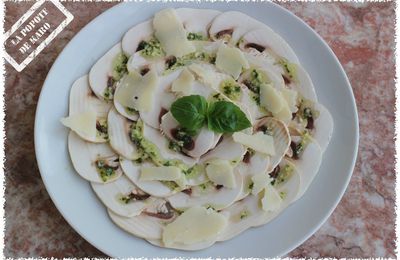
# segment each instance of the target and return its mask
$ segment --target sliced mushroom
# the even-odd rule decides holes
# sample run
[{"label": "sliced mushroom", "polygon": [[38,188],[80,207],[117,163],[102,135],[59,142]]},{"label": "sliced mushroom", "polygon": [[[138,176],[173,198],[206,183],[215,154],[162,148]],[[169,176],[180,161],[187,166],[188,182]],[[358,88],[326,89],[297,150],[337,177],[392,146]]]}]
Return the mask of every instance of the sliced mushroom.
[{"label": "sliced mushroom", "polygon": [[165,58],[151,58],[151,59],[143,57],[143,56],[140,51],[139,51],[130,56],[130,57],[127,63],[127,69],[129,72],[134,71],[136,71],[143,75],[147,73],[147,71],[152,69],[158,73],[160,76],[165,70]]},{"label": "sliced mushroom", "polygon": [[290,87],[291,88],[299,92],[303,97],[316,103],[318,102],[318,101],[314,86],[311,79],[309,75],[301,65],[295,64],[296,72],[296,80],[291,82],[289,85]]},{"label": "sliced mushroom", "polygon": [[120,79],[114,77],[114,62],[118,55],[122,55],[121,43],[117,43],[103,56],[94,64],[89,73],[89,80],[90,86],[92,90],[99,99],[107,101],[112,99],[113,93],[115,89],[115,83]]},{"label": "sliced mushroom", "polygon": [[184,209],[189,208],[195,206],[209,206],[217,210],[225,208],[231,205],[237,198],[241,192],[243,183],[243,179],[241,175],[237,172],[235,172],[236,187],[231,189],[223,187],[214,186],[210,183],[202,184],[204,185],[196,186],[191,188],[191,193],[189,194],[182,192],[180,192],[167,198],[167,199],[175,209]]},{"label": "sliced mushroom", "polygon": [[318,171],[321,164],[322,158],[322,153],[321,149],[319,145],[313,138],[309,137],[309,142],[304,149],[304,150],[298,159],[294,160],[295,159],[287,158],[298,170],[301,174],[301,184],[300,189],[296,198],[297,199],[301,197],[306,191],[311,184]]},{"label": "sliced mushroom", "polygon": [[169,141],[165,136],[164,137],[160,131],[148,126],[147,124],[143,124],[143,137],[150,141],[152,143],[157,147],[159,153],[162,160],[178,160],[180,161],[189,167],[193,166],[198,162],[198,158],[193,158],[185,155],[181,153],[175,151],[169,148]]},{"label": "sliced mushroom", "polygon": [[238,143],[234,142],[231,136],[224,136],[219,144],[217,144],[215,148],[207,153],[201,157],[200,162],[200,163],[204,163],[212,159],[218,159],[238,162],[242,160],[243,157],[246,152],[246,148],[242,145]]},{"label": "sliced mushroom", "polygon": [[97,144],[84,141],[76,134],[71,130],[68,137],[68,147],[72,163],[75,169],[81,177],[89,181],[97,183],[106,183],[114,181],[119,178],[122,174],[119,164],[118,157],[108,144]]},{"label": "sliced mushroom", "polygon": [[139,164],[129,160],[123,159],[121,162],[121,166],[123,171],[128,178],[143,191],[155,197],[159,197],[161,198],[169,196],[174,194],[179,191],[177,189],[173,189],[169,186],[166,185],[159,181],[144,181],[140,180],[140,176],[141,172],[140,170],[142,166],[151,166],[152,164],[146,162],[141,164]]},{"label": "sliced mushroom", "polygon": [[263,27],[246,32],[243,36],[240,42],[239,47],[240,49],[245,50],[250,48],[255,49],[260,52],[266,52],[271,54],[277,60],[283,58],[291,62],[299,64],[299,60],[292,49],[282,37],[277,34],[267,26],[261,26]]},{"label": "sliced mushroom", "polygon": [[182,143],[182,151],[186,154],[194,158],[198,158],[209,150],[210,150],[214,143],[214,139],[215,135],[213,131],[209,130],[207,127],[203,127],[197,135],[192,137],[193,136],[179,134],[180,127],[178,122],[177,122],[170,111],[162,117],[160,127],[162,132],[171,140]]},{"label": "sliced mushroom", "polygon": [[78,131],[77,134],[82,138],[87,141],[97,143],[102,143],[107,142],[107,131],[106,120],[108,112],[110,109],[111,105],[97,98],[93,93],[89,85],[88,77],[89,76],[85,75],[74,82],[71,88],[69,100],[69,116],[79,115],[90,111],[96,114],[96,124],[92,127],[96,127],[95,134],[91,136],[85,134]]},{"label": "sliced mushroom", "polygon": [[130,29],[126,32],[122,39],[122,50],[129,56],[133,55],[134,53],[138,51],[139,44],[143,41],[145,41],[152,37],[152,36],[154,32],[153,31],[152,20],[148,20],[146,21],[136,25]]},{"label": "sliced mushroom", "polygon": [[126,176],[122,176],[115,181],[107,184],[91,183],[93,189],[99,198],[105,206],[116,214],[125,217],[131,217],[139,215],[142,211],[152,200],[149,195],[138,189]]},{"label": "sliced mushroom", "polygon": [[275,57],[271,56],[270,54],[265,52],[261,52],[261,53],[254,49],[249,49],[244,52],[243,52],[245,57],[250,65],[250,66],[254,67],[258,67],[270,70],[272,70],[275,74],[280,75],[284,74],[284,71],[281,65],[276,61]]},{"label": "sliced mushroom", "polygon": [[110,144],[113,149],[121,155],[130,160],[134,160],[139,158],[140,154],[138,150],[136,145],[130,140],[130,130],[132,122],[122,116],[113,108],[110,111],[108,115],[108,132]]},{"label": "sliced mushroom", "polygon": [[243,83],[245,85],[251,90],[251,86],[249,86],[249,82],[250,74],[254,68],[255,69],[262,75],[263,79],[265,79],[265,83],[271,83],[274,87],[275,88],[279,90],[283,89],[285,85],[283,79],[280,74],[279,74],[272,68],[268,66],[263,66],[265,67],[252,68],[244,72],[239,79],[239,82]]},{"label": "sliced mushroom", "polygon": [[176,218],[177,214],[168,204],[165,200],[159,199],[156,200],[138,216],[128,218],[120,216],[108,210],[108,214],[114,223],[127,232],[139,237],[146,239],[154,240],[161,239],[164,226],[168,223],[173,221]]},{"label": "sliced mushroom", "polygon": [[278,210],[271,212],[265,212],[260,205],[260,196],[249,195],[242,200],[236,202],[228,208],[222,210],[221,213],[225,215],[229,218],[229,224],[222,234],[221,233],[217,241],[224,241],[232,238],[251,227],[263,225],[272,220],[282,212],[288,205],[294,201],[299,190],[300,184],[300,175],[295,170],[289,180],[275,190],[282,195],[282,202]]},{"label": "sliced mushroom", "polygon": [[181,8],[176,9],[176,13],[182,22],[184,27],[188,33],[200,33],[203,37],[207,38],[208,34],[208,29],[212,20],[222,12],[216,11],[218,10],[204,9]]},{"label": "sliced mushroom", "polygon": [[288,205],[292,203],[297,200],[300,196],[299,191],[300,193],[303,181],[303,174],[293,162],[288,159],[283,158],[278,167],[282,170],[286,167],[291,167],[291,173],[286,175],[282,181],[282,176],[277,175],[281,180],[277,182],[275,181],[274,186],[278,192],[282,193],[283,199],[283,205]]},{"label": "sliced mushroom", "polygon": [[311,132],[311,134],[320,146],[323,153],[325,151],[329,143],[333,133],[334,123],[333,124],[333,119],[329,111],[321,104],[317,103],[316,105],[315,103],[315,109],[319,112],[319,116],[315,119],[314,124],[314,128]]},{"label": "sliced mushroom", "polygon": [[243,199],[234,203],[234,204],[220,212],[229,218],[228,225],[224,231],[218,236],[218,241],[223,241],[228,240],[239,234],[249,228],[262,221],[266,213],[262,209],[260,206],[260,201],[259,196],[249,195]]},{"label": "sliced mushroom", "polygon": [[221,14],[216,17],[211,24],[209,31],[210,38],[214,40],[223,39],[229,42],[233,45],[235,45],[245,33],[253,29],[258,28],[265,26],[265,25],[258,21],[240,12],[234,11],[229,11]]},{"label": "sliced mushroom", "polygon": [[181,70],[177,70],[167,75],[160,77],[159,80],[159,84],[156,89],[154,96],[153,104],[150,110],[145,112],[146,111],[140,111],[140,116],[143,121],[150,126],[156,129],[159,129],[162,115],[162,112],[166,110],[167,112],[170,108],[171,104],[175,101],[175,97],[172,93],[168,92],[169,89],[172,83],[180,74]]},{"label": "sliced mushroom", "polygon": [[282,202],[280,206],[280,209],[274,212],[265,214],[263,218],[260,222],[256,223],[255,222],[255,226],[263,225],[271,221],[292,203],[299,198],[299,192],[301,192],[301,188],[303,179],[302,173],[295,167],[293,172],[290,178],[285,182],[275,188],[282,198]]},{"label": "sliced mushroom", "polygon": [[237,167],[239,172],[243,176],[244,182],[242,193],[238,200],[242,199],[248,195],[251,191],[251,186],[252,182],[251,177],[258,174],[263,173],[267,174],[267,169],[269,168],[270,160],[270,156],[257,152],[250,152],[248,151],[244,157],[243,161],[239,163]]},{"label": "sliced mushroom", "polygon": [[275,155],[271,156],[269,166],[267,172],[271,172],[279,163],[286,153],[290,146],[291,140],[288,129],[285,124],[281,121],[271,117],[267,117],[262,119],[261,119],[256,123],[255,127],[255,131],[261,131],[272,136],[274,140]]}]

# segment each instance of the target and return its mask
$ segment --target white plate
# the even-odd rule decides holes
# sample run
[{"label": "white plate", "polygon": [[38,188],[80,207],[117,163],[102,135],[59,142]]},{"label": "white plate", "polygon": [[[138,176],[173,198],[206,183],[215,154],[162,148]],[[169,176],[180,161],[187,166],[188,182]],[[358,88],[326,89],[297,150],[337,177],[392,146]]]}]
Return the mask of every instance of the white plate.
[{"label": "white plate", "polygon": [[[44,183],[55,205],[71,226],[84,238],[107,255],[114,257],[267,257],[282,256],[301,244],[317,230],[332,212],[340,200],[350,179],[356,158],[358,143],[358,121],[356,107],[352,90],[344,71],[336,57],[328,46],[314,31],[298,18],[278,5],[269,2],[259,3],[142,3],[130,2],[117,5],[96,18],[79,32],[64,49],[50,70],[42,90],[36,112],[35,131],[35,147],[38,164]],[[122,35],[132,26],[153,16],[155,12],[166,7],[178,7],[209,8],[223,11],[236,10],[243,12],[267,24],[284,38],[292,47],[313,80],[320,102],[326,106],[332,114],[335,124],[334,134],[324,157],[319,173],[303,198],[288,208],[276,219],[265,226],[249,230],[230,241],[218,243],[206,250],[194,252],[186,252],[159,248],[126,233],[112,223],[107,214],[105,208],[97,198],[87,182],[76,174],[69,159],[67,147],[67,129],[60,124],[59,119],[67,115],[69,90],[74,80],[88,72],[93,63],[116,43],[121,40]]]}]

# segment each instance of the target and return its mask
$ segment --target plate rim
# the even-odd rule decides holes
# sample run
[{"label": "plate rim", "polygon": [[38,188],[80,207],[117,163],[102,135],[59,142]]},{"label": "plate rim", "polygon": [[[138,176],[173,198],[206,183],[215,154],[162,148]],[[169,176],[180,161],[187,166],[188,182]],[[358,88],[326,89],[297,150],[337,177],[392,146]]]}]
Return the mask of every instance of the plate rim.
[{"label": "plate rim", "polygon": [[[340,72],[344,78],[346,86],[350,93],[354,115],[354,122],[355,130],[353,138],[354,138],[355,144],[352,148],[353,149],[351,163],[349,166],[349,172],[340,192],[336,198],[334,204],[320,221],[315,224],[314,228],[310,229],[305,235],[290,247],[289,247],[277,257],[281,257],[286,255],[301,245],[307,240],[316,232],[317,232],[332,214],[337,207],[349,185],[352,175],[353,175],[358,156],[359,142],[359,119],[357,105],[351,84],[343,67],[338,58],[324,39],[309,25],[295,14],[279,4],[272,2],[265,2],[265,4],[269,4],[274,6],[293,18],[299,23],[306,27],[322,42],[326,50],[333,59]],[[127,4],[126,2],[121,2],[104,11],[98,15],[82,27],[68,42],[63,49],[57,56],[46,76],[38,99],[35,113],[34,132],[34,140],[35,156],[41,178],[42,179],[47,192],[53,203],[65,221],[84,239],[98,250],[107,255],[116,257],[105,248],[100,248],[90,237],[85,235],[73,222],[68,219],[58,203],[54,193],[49,192],[49,185],[44,173],[43,175],[45,162],[40,154],[41,154],[39,144],[38,121],[37,119],[43,105],[43,94],[46,89],[50,87],[48,83],[50,76],[54,71],[56,66],[61,62],[60,57],[66,49],[70,48],[74,39],[85,33],[92,24],[96,23],[109,13],[118,8],[119,6]],[[202,9],[204,8],[193,7],[198,9]]]}]

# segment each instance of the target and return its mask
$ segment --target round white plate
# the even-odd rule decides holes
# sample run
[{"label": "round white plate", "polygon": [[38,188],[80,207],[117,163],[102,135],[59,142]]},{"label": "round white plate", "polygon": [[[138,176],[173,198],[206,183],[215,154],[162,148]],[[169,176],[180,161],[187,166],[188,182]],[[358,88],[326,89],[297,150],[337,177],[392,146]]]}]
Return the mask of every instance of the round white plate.
[{"label": "round white plate", "polygon": [[[358,142],[358,121],[356,107],[351,87],[343,69],[328,45],[309,27],[301,20],[283,8],[270,2],[253,3],[143,3],[130,2],[117,5],[100,15],[80,31],[64,49],[50,70],[42,90],[36,112],[35,131],[35,150],[40,171],[47,190],[56,206],[67,221],[81,236],[107,255],[115,257],[272,257],[284,255],[300,245],[317,230],[332,212],[342,197],[351,176],[357,152]],[[67,130],[58,119],[67,115],[69,91],[74,80],[87,73],[96,60],[121,39],[124,33],[132,26],[153,16],[156,11],[167,7],[183,7],[216,9],[221,11],[236,10],[243,12],[265,23],[282,36],[292,47],[313,80],[320,102],[326,106],[332,114],[335,124],[334,132],[330,145],[325,153],[319,173],[306,193],[301,199],[287,209],[276,219],[265,226],[248,230],[232,240],[216,244],[207,250],[188,252],[158,248],[125,232],[113,224],[106,213],[105,208],[96,197],[88,182],[80,178],[73,168],[69,158],[67,147]]]}]

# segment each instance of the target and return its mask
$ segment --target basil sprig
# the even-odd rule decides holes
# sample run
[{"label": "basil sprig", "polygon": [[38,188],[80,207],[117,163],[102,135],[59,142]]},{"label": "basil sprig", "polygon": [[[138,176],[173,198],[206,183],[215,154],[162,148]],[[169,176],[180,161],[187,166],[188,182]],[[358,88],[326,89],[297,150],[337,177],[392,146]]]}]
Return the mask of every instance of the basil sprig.
[{"label": "basil sprig", "polygon": [[251,126],[250,122],[246,116],[240,108],[231,102],[225,101],[218,101],[211,104],[208,109],[208,128],[214,132],[223,133],[231,133],[243,130]]},{"label": "basil sprig", "polygon": [[222,133],[231,133],[243,130],[251,126],[250,122],[240,108],[231,102],[225,101],[218,101],[210,104],[209,105],[204,97],[197,95],[193,95],[189,96],[186,96],[179,99],[174,102],[171,107],[171,112],[174,117],[182,127],[190,131],[197,132],[206,122],[209,129],[215,132]]},{"label": "basil sprig", "polygon": [[194,131],[202,127],[206,121],[206,117],[208,104],[204,97],[197,95],[193,95],[191,96],[187,96],[180,98],[174,102],[171,106],[171,112],[174,117],[179,123],[182,127],[188,130]]}]

